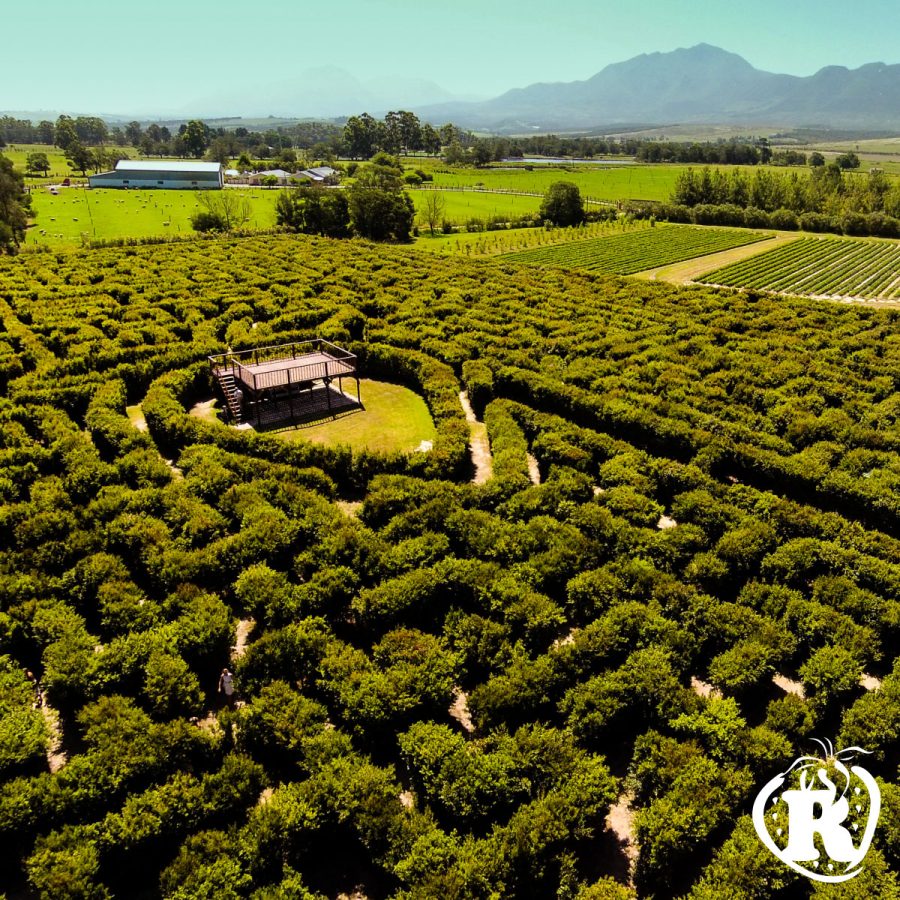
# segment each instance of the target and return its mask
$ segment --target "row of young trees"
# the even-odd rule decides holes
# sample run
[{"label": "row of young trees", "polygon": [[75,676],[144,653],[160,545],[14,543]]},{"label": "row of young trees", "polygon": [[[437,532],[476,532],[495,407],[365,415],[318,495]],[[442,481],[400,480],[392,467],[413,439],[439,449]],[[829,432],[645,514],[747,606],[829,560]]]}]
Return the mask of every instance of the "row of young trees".
[{"label": "row of young trees", "polygon": [[872,169],[867,176],[847,175],[837,161],[812,168],[808,174],[793,173],[775,173],[768,170],[756,170],[751,176],[735,169],[729,173],[706,167],[702,170],[688,169],[679,175],[669,204],[632,204],[632,213],[643,216],[654,215],[673,221],[743,226],[757,228],[771,227],[826,232],[893,237],[900,235],[900,185],[894,184],[881,169]]}]

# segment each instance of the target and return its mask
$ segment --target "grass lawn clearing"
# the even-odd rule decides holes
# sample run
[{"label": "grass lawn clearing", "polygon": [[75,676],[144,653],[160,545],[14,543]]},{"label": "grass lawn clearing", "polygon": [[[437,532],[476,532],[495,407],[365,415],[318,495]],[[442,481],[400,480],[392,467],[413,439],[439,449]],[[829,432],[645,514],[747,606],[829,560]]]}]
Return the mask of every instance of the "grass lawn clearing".
[{"label": "grass lawn clearing", "polygon": [[[286,440],[306,440],[333,446],[344,444],[356,449],[384,452],[414,452],[425,442],[434,441],[436,431],[430,413],[422,397],[404,386],[365,379],[360,379],[360,393],[364,408],[342,413],[335,418],[302,425],[266,431]],[[352,379],[344,383],[348,393],[353,394]]]}]

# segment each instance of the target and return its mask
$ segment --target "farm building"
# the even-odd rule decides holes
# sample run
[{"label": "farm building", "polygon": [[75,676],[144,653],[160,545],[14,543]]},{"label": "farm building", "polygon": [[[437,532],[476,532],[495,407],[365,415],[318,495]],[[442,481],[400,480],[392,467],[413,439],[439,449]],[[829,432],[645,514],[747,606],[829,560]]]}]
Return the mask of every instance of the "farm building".
[{"label": "farm building", "polygon": [[174,189],[221,189],[224,183],[223,166],[218,162],[180,161],[119,160],[114,171],[89,176],[90,188],[151,188]]},{"label": "farm building", "polygon": [[277,185],[286,186],[293,184],[312,183],[334,183],[338,174],[336,170],[328,166],[322,166],[303,170],[292,173],[280,168],[251,173],[237,177],[230,177],[229,181],[236,183],[246,183],[252,185],[260,185],[266,183],[270,179],[276,179]]},{"label": "farm building", "polygon": [[300,173],[315,182],[325,182],[335,178],[338,173],[335,169],[329,166],[320,166],[304,170]]}]

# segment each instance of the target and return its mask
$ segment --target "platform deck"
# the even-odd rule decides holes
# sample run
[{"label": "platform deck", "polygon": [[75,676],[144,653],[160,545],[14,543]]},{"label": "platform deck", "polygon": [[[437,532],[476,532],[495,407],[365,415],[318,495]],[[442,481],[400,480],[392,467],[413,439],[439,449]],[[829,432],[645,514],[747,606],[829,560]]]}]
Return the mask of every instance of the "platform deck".
[{"label": "platform deck", "polygon": [[299,356],[248,364],[238,364],[235,373],[237,378],[248,387],[271,389],[304,382],[318,381],[326,377],[336,378],[355,374],[355,366],[352,361],[338,359],[322,352],[316,352]]}]

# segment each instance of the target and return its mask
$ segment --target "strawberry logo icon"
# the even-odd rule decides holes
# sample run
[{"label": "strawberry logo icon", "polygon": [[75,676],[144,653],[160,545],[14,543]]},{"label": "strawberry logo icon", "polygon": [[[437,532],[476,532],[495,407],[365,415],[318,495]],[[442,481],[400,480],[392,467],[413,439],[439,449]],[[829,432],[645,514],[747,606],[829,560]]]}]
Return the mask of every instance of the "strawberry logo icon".
[{"label": "strawberry logo icon", "polygon": [[815,740],[822,749],[822,756],[801,756],[788,769],[769,781],[762,789],[754,802],[752,817],[756,831],[765,846],[780,860],[799,873],[815,881],[834,883],[850,880],[862,871],[862,863],[871,845],[880,812],[881,796],[877,781],[860,765],[848,765],[860,754],[869,752],[854,746],[835,752],[832,743]]}]

